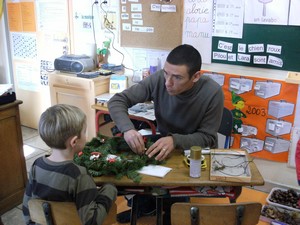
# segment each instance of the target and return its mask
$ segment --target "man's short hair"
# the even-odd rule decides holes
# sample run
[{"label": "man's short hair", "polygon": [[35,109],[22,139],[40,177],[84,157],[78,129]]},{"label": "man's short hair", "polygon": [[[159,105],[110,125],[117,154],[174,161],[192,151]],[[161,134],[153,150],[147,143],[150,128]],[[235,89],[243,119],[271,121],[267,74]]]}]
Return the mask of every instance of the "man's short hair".
[{"label": "man's short hair", "polygon": [[197,72],[201,70],[202,60],[201,55],[198,50],[193,47],[193,46],[185,44],[178,46],[171,51],[168,56],[166,60],[169,63],[175,65],[185,65],[188,67],[190,78]]},{"label": "man's short hair", "polygon": [[86,116],[81,109],[77,107],[65,104],[58,104],[48,108],[45,112],[43,112],[40,118],[39,125],[39,132],[40,136],[45,143],[52,148],[63,149],[67,148],[65,144],[68,139],[73,136],[78,136],[80,139],[81,132],[86,122]]}]

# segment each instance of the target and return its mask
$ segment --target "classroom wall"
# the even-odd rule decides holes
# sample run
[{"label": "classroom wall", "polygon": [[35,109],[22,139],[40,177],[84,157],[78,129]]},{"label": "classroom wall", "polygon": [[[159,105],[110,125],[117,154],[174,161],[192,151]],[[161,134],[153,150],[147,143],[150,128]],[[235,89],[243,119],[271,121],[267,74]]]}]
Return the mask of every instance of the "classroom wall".
[{"label": "classroom wall", "polygon": [[12,83],[12,76],[9,64],[8,50],[7,39],[5,31],[4,14],[2,14],[2,18],[0,18],[0,57],[0,84]]}]

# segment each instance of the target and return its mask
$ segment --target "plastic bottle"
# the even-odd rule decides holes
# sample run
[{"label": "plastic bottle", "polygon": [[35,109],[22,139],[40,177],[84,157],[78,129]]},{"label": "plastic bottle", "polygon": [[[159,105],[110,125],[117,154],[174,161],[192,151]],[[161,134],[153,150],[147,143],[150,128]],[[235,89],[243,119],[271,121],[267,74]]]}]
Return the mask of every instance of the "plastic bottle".
[{"label": "plastic bottle", "polygon": [[202,148],[199,146],[192,146],[190,149],[190,177],[197,178],[199,178],[201,175],[201,154]]},{"label": "plastic bottle", "polygon": [[158,59],[156,58],[152,58],[150,61],[150,67],[149,71],[150,75],[151,75],[157,71],[158,69]]}]

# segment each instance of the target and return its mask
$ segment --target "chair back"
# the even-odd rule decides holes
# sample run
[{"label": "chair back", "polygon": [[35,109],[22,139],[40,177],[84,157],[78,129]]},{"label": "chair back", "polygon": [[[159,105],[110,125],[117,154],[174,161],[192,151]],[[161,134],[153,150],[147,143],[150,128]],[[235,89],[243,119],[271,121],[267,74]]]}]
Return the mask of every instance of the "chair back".
[{"label": "chair back", "polygon": [[225,141],[224,148],[230,148],[231,141],[231,137],[233,124],[233,117],[232,112],[228,109],[224,107],[223,112],[221,123],[219,128],[218,133],[219,133],[225,136]]},{"label": "chair back", "polygon": [[248,202],[244,203],[218,204],[211,204],[189,203],[174,203],[171,208],[171,225],[181,225],[183,224],[188,225],[246,225],[255,225],[258,223],[261,212],[262,207],[261,203],[255,202]]},{"label": "chair back", "polygon": [[[77,211],[76,206],[74,202],[64,202],[48,201],[40,199],[31,199],[28,203],[31,220],[36,223],[43,225],[82,225],[80,218]],[[115,203],[114,203],[102,225],[110,225],[116,222],[116,217],[117,207]]]}]

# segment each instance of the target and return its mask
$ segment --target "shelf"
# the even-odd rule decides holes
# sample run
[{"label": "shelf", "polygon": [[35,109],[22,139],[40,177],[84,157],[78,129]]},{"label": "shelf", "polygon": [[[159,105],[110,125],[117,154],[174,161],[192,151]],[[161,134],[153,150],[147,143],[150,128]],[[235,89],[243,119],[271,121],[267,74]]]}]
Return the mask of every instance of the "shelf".
[{"label": "shelf", "polygon": [[288,77],[284,80],[288,83],[300,84],[300,72],[288,72],[287,76]]}]

